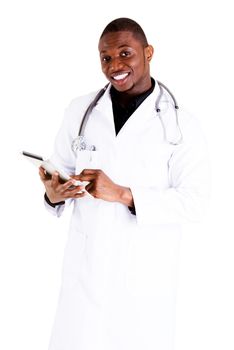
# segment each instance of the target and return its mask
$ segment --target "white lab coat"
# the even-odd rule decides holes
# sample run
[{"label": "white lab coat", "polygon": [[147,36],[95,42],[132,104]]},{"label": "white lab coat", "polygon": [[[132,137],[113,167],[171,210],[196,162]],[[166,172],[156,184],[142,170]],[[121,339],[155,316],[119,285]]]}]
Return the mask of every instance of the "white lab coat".
[{"label": "white lab coat", "polygon": [[[121,204],[95,199],[90,195],[72,202],[74,206],[67,244],[65,250],[61,291],[49,349],[58,350],[172,350],[175,320],[175,307],[178,255],[182,223],[199,220],[204,210],[209,190],[209,176],[206,145],[196,119],[181,111],[179,122],[183,137],[183,144],[175,146],[165,142],[162,125],[155,111],[155,102],[160,90],[156,83],[155,90],[136,110],[116,137],[109,88],[91,113],[85,132],[87,142],[96,146],[96,151],[79,151],[76,158],[71,148],[71,143],[76,136],[84,111],[96,94],[92,94],[74,100],[66,111],[64,121],[55,141],[55,152],[51,159],[70,174],[78,174],[84,168],[100,168],[116,183],[131,188],[136,210],[136,216],[132,215],[128,208]],[[175,114],[170,97],[165,93],[161,107],[165,125],[169,136],[178,131],[175,122]],[[60,217],[65,206],[47,208]]]}]

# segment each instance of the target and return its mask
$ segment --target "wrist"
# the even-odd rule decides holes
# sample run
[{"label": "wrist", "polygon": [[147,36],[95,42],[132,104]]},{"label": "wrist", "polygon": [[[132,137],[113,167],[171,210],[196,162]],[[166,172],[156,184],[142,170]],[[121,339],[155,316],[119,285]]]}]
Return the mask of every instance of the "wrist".
[{"label": "wrist", "polygon": [[65,201],[55,202],[51,201],[51,200],[48,196],[46,192],[45,191],[44,198],[45,200],[50,206],[55,207],[59,205],[61,205],[65,204]]},{"label": "wrist", "polygon": [[134,203],[132,193],[130,189],[131,188],[120,186],[119,193],[119,202],[126,205],[127,206],[131,208],[132,207],[134,207]]}]

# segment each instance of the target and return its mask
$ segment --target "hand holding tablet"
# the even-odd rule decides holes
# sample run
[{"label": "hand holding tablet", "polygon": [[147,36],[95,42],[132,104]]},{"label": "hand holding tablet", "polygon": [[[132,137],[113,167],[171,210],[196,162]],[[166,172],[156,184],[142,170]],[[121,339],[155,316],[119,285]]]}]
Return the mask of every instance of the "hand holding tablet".
[{"label": "hand holding tablet", "polygon": [[[48,175],[51,176],[54,172],[58,172],[61,180],[61,182],[65,182],[71,179],[71,176],[70,176],[65,172],[61,169],[53,164],[49,159],[47,160],[43,159],[43,157],[39,155],[35,154],[25,151],[24,150],[21,154],[26,158],[32,163],[38,167],[43,167]],[[73,184],[76,186],[79,186],[84,184],[80,181],[79,181],[75,180],[77,181]]]}]

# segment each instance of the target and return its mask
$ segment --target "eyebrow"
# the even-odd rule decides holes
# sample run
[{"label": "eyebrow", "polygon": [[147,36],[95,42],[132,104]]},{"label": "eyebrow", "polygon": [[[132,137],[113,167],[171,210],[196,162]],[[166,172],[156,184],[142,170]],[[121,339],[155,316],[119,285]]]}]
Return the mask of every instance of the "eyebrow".
[{"label": "eyebrow", "polygon": [[[119,46],[116,48],[119,49],[126,47],[131,48],[131,46],[127,44],[123,44]],[[100,53],[104,53],[108,51],[107,50],[104,50],[100,51]]]}]

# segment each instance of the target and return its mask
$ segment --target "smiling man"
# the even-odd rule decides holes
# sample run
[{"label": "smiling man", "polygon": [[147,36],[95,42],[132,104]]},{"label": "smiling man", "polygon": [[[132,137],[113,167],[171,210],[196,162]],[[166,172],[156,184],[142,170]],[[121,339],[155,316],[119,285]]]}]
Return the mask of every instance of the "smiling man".
[{"label": "smiling man", "polygon": [[[148,44],[144,32],[134,24],[131,25],[135,27],[134,32],[124,30],[123,20],[111,22],[104,31],[101,36],[99,43],[99,48],[102,70],[106,77],[112,85],[110,90],[113,107],[116,133],[118,133],[121,128],[133,112],[147,96],[153,91],[154,83],[150,76],[150,68],[149,63],[153,55],[153,47]],[[126,22],[126,30],[131,22]]]},{"label": "smiling man", "polygon": [[153,47],[147,43],[147,41],[143,32],[137,35],[133,32],[123,30],[115,32],[109,32],[112,27],[111,25],[106,28],[101,36],[99,43],[99,49],[102,67],[102,71],[115,89],[121,92],[125,92],[132,97],[143,93],[151,87],[151,79],[149,71],[149,63],[153,55]]},{"label": "smiling man", "polygon": [[[49,349],[54,350],[170,350],[174,349],[175,304],[179,243],[183,223],[199,220],[203,214],[209,190],[209,172],[206,145],[196,119],[182,112],[179,119],[174,98],[163,85],[151,77],[150,64],[153,54],[153,47],[149,45],[142,29],[135,21],[127,18],[119,18],[108,24],[101,35],[98,45],[102,70],[109,83],[103,90],[73,100],[66,111],[64,121],[57,136],[51,161],[71,176],[71,180],[61,185],[57,171],[50,180],[40,167],[40,177],[45,186],[45,205],[53,214],[60,216],[67,205],[73,203],[73,209],[68,240],[65,251],[61,292]],[[85,127],[77,139],[77,132],[81,126]]]}]

